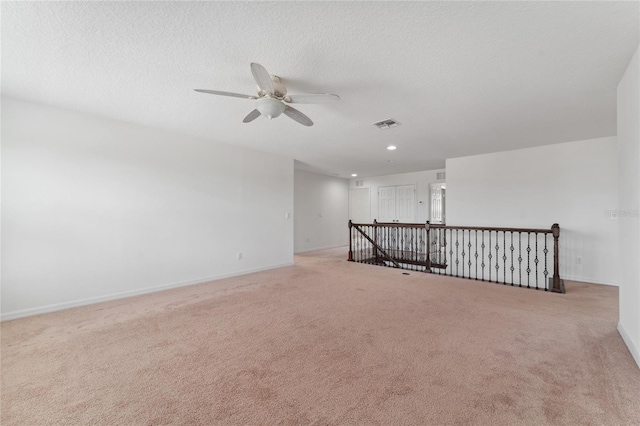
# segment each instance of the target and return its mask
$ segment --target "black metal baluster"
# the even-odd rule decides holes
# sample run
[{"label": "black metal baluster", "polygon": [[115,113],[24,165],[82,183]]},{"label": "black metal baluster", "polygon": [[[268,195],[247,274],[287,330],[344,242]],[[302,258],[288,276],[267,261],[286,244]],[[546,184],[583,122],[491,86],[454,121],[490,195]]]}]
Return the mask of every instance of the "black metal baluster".
[{"label": "black metal baluster", "polygon": [[478,242],[477,238],[477,234],[478,230],[476,228],[475,233],[475,242],[474,246],[475,252],[474,258],[475,256],[475,279],[479,278],[478,277],[478,273],[477,275],[478,269],[478,252],[477,250],[478,246],[477,242]]},{"label": "black metal baluster", "polygon": [[407,233],[409,237],[409,252],[407,257],[407,261],[412,262],[407,264],[409,265],[411,270],[415,270],[415,263],[413,263],[415,254],[414,244],[413,229],[414,228],[407,228]]},{"label": "black metal baluster", "polygon": [[458,233],[458,229],[456,229],[456,239],[455,243],[456,251],[456,258],[455,262],[456,268],[456,277],[458,277],[459,257],[459,248]]},{"label": "black metal baluster", "polygon": [[484,267],[485,269],[484,252],[485,247],[484,238],[484,231],[481,231],[482,239],[481,245],[482,257],[481,269],[482,271],[482,281],[484,281]]},{"label": "black metal baluster", "polygon": [[449,274],[449,275],[453,276],[453,229],[449,229],[449,259],[450,264],[448,264]]},{"label": "black metal baluster", "polygon": [[530,243],[530,232],[528,232],[527,235],[527,249],[526,247],[527,255],[527,270],[526,268],[527,276],[527,288],[530,288],[530,271],[531,273],[530,264],[530,254],[531,250]]},{"label": "black metal baluster", "polygon": [[439,263],[446,267],[438,269],[442,276],[447,274],[446,268],[448,267],[447,258],[448,260],[447,249],[448,249],[446,233],[446,229],[439,229],[439,235],[442,239],[440,241],[440,245],[438,253],[439,259],[438,257]]},{"label": "black metal baluster", "polygon": [[360,235],[360,255],[362,259],[363,263],[368,263],[368,259],[366,251],[367,247],[366,246],[366,240],[364,236],[367,231],[367,226],[362,226],[364,227],[361,227],[362,232]]},{"label": "black metal baluster", "polygon": [[[408,262],[412,262],[413,256],[413,233],[412,228],[405,228],[405,234],[407,235],[408,241],[407,247],[409,252],[410,253],[407,253],[405,257]],[[414,270],[414,264],[410,263],[406,263],[409,268],[409,269]]]},{"label": "black metal baluster", "polygon": [[[384,236],[383,231],[384,230],[379,227],[374,225],[373,227],[374,231],[376,234],[376,242],[379,247],[383,248],[384,246]],[[376,264],[379,262],[379,258],[380,254],[381,254],[377,248],[374,248],[373,252],[374,256],[373,262]]]},{"label": "black metal baluster", "polygon": [[369,263],[369,259],[367,255],[367,242],[365,237],[364,236],[368,231],[368,227],[364,225],[361,229],[363,230],[363,234],[361,234],[361,255],[363,259],[363,263]]},{"label": "black metal baluster", "polygon": [[392,226],[388,226],[387,231],[389,236],[387,253],[391,256],[393,256],[393,250],[395,242],[393,230]]},{"label": "black metal baluster", "polygon": [[[403,231],[405,238],[405,244],[404,244],[406,251],[410,251],[410,243],[411,245],[409,230],[410,232],[410,228],[404,228]],[[410,253],[404,253],[403,251],[403,259],[411,261],[410,260]]]},{"label": "black metal baluster", "polygon": [[[367,263],[371,263],[372,253],[372,245],[369,241],[365,239],[364,243],[366,244],[365,249],[365,255],[367,259]],[[372,231],[371,226],[367,226],[367,235],[372,235]]]},{"label": "black metal baluster", "polygon": [[[430,228],[430,230],[425,230],[421,235],[424,235],[424,240],[422,244],[424,248],[423,252],[426,258],[427,255],[432,256],[433,254],[431,247],[427,247],[428,244],[430,244],[434,234],[435,232],[435,235],[439,235],[439,230],[435,229],[433,233],[430,231],[434,228]],[[434,271],[433,267],[430,271],[432,272]],[[425,257],[425,261],[426,263],[426,259]]]},{"label": "black metal baluster", "polygon": [[448,271],[447,275],[453,275],[453,229],[449,229],[449,240],[448,238],[447,242],[449,245],[449,263],[447,263],[447,269],[445,269],[445,273],[448,269]]},{"label": "black metal baluster", "polygon": [[464,277],[465,263],[465,245],[464,232],[464,228],[462,231],[462,272],[462,277]]},{"label": "black metal baluster", "polygon": [[[446,250],[445,241],[446,239],[444,233],[447,230],[439,229],[436,231],[438,236],[437,249],[437,263],[441,265],[446,264]],[[444,272],[442,268],[437,268],[438,274],[440,275]]]},{"label": "black metal baluster", "polygon": [[[409,253],[407,259],[411,262],[415,261],[414,256],[415,258],[415,251],[414,242],[415,244],[414,235],[414,228],[407,228],[407,232],[409,236]],[[411,269],[415,271],[416,265],[415,263],[411,264],[409,264],[413,267]]]},{"label": "black metal baluster", "polygon": [[496,262],[495,266],[496,272],[496,283],[500,282],[499,281],[499,231],[496,230],[496,243],[495,247],[496,251]]},{"label": "black metal baluster", "polygon": [[543,273],[544,277],[544,287],[545,291],[548,291],[548,275],[547,260],[549,249],[548,251],[547,244],[547,238],[548,234],[546,232],[544,235],[544,251],[543,249],[544,257],[544,269]]},{"label": "black metal baluster", "polygon": [[[368,242],[369,251],[368,255],[370,259],[371,259],[369,263],[375,264],[375,248],[372,243]],[[375,236],[376,228],[372,225],[368,225],[369,231],[369,235],[371,236]],[[375,238],[374,241],[376,241]]]},{"label": "black metal baluster", "polygon": [[413,240],[414,250],[413,259],[415,268],[416,271],[419,271],[420,269],[418,261],[419,239],[420,237],[418,233],[421,231],[419,228],[413,228]]},{"label": "black metal baluster", "polygon": [[[386,253],[389,253],[390,245],[390,235],[389,226],[383,225],[382,230],[384,237],[384,247],[383,247]],[[381,264],[387,265],[383,256],[380,261]]]},{"label": "black metal baluster", "polygon": [[424,245],[424,241],[427,239],[426,232],[430,232],[425,229],[420,229],[419,234],[419,239],[418,243],[419,247],[419,256],[420,258],[423,251],[426,254],[427,251],[422,249],[425,244]]},{"label": "black metal baluster", "polygon": [[[366,245],[366,250],[368,262],[366,263],[373,263],[373,243],[372,245],[370,241],[365,240],[364,242],[367,246]],[[368,225],[370,226],[367,226],[367,235],[374,235],[375,229],[372,225]]]},{"label": "black metal baluster", "polygon": [[471,278],[471,268],[472,264],[471,257],[471,246],[472,248],[471,239],[471,234],[470,236],[471,230],[468,230],[468,257],[468,267],[469,269],[468,278]]},{"label": "black metal baluster", "polygon": [[397,230],[400,236],[399,247],[399,251],[396,257],[400,260],[404,260],[405,241],[406,241],[404,232],[405,228],[397,228]]},{"label": "black metal baluster", "polygon": [[413,228],[413,240],[414,250],[413,257],[414,265],[416,269],[414,270],[418,271],[419,270],[418,265],[418,238],[420,238],[417,233],[421,230],[417,228]]},{"label": "black metal baluster", "polygon": [[389,255],[393,257],[393,251],[395,244],[394,231],[393,227],[389,226],[388,228],[389,238],[389,248],[387,252]]},{"label": "black metal baluster", "polygon": [[518,271],[519,269],[519,287],[522,287],[522,276],[521,278],[522,266],[521,248],[522,236],[520,231],[518,236],[519,250],[519,254],[518,258],[519,266]]},{"label": "black metal baluster", "polygon": [[535,235],[535,257],[534,261],[535,265],[535,278],[536,290],[539,289],[538,282],[538,266],[539,262],[538,253],[538,234],[537,232],[533,235]]},{"label": "black metal baluster", "polygon": [[442,246],[439,252],[439,256],[441,257],[441,261],[440,263],[446,267],[440,269],[441,273],[445,275],[446,275],[448,266],[448,256],[447,252],[448,246],[448,240],[446,234],[446,229],[441,229],[440,232],[441,232],[442,242],[441,241]]},{"label": "black metal baluster", "polygon": [[513,235],[513,231],[510,231],[511,235],[511,242],[510,246],[511,256],[511,265],[510,269],[511,273],[511,286],[515,285],[514,284],[514,271],[515,269],[514,264],[514,260],[513,256],[514,254]]},{"label": "black metal baluster", "polygon": [[415,244],[416,242],[415,228],[409,228],[410,240],[411,241],[410,246],[411,253],[410,254],[410,258],[414,263],[412,264],[412,268],[415,272],[417,269],[416,256],[417,252],[417,248]]},{"label": "black metal baluster", "polygon": [[506,231],[503,231],[503,284],[507,285],[506,284],[506,269],[507,271],[506,264],[507,257],[506,252]]},{"label": "black metal baluster", "polygon": [[489,282],[491,282],[491,259],[493,259],[493,255],[491,252],[491,231],[489,231],[489,255],[487,256],[489,259]]},{"label": "black metal baluster", "polygon": [[427,232],[429,234],[429,238],[427,238],[427,242],[431,245],[428,252],[431,257],[430,261],[431,267],[431,272],[437,272],[439,276],[442,272],[442,268],[434,268],[433,263],[442,264],[442,254],[440,251],[442,247],[442,229],[434,228],[430,226]]},{"label": "black metal baluster", "polygon": [[400,247],[399,245],[399,241],[398,228],[394,226],[393,230],[394,246],[394,250],[392,255],[391,256],[395,258],[396,256],[397,258],[397,254]]},{"label": "black metal baluster", "polygon": [[[422,258],[421,254],[422,246],[421,244],[423,233],[427,231],[425,229],[421,227],[422,228],[416,228],[416,260],[420,266],[416,269],[419,271],[422,270],[422,263],[420,259]],[[426,270],[426,265],[425,268]]]}]

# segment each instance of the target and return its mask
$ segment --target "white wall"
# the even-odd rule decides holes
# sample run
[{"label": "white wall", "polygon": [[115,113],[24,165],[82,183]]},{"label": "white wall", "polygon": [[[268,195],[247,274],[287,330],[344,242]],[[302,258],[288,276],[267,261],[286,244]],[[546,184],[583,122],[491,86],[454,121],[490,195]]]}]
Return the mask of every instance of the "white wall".
[{"label": "white wall", "polygon": [[[446,171],[443,169],[433,170],[364,178],[352,178],[349,185],[351,189],[360,188],[370,188],[371,200],[371,220],[378,218],[378,188],[386,186],[408,185],[412,184],[416,185],[416,200],[415,223],[420,223],[425,222],[429,219],[430,192],[429,183],[444,182],[437,179],[437,173]],[[362,181],[362,186],[356,188],[356,181]]]},{"label": "white wall", "polygon": [[[293,260],[293,220],[284,217],[293,211],[293,160],[272,155],[140,126],[11,99],[2,99],[2,318],[6,319],[124,296],[290,264]],[[242,261],[236,259],[237,251],[243,253]]]},{"label": "white wall", "polygon": [[617,89],[618,173],[618,187],[619,199],[618,208],[622,213],[618,219],[619,233],[619,249],[620,311],[619,330],[639,366],[640,366],[640,220],[637,213],[640,208],[640,66],[639,50],[636,51]]},{"label": "white wall", "polygon": [[[560,276],[566,279],[614,285],[618,284],[617,252],[618,222],[607,217],[606,212],[617,207],[616,137],[565,143],[447,160],[447,225],[466,225],[541,228],[549,229],[554,222],[560,224]],[[577,264],[577,257],[582,257],[582,264]]]},{"label": "white wall", "polygon": [[341,178],[333,177],[296,170],[294,174],[294,249],[296,253],[348,245],[348,195],[349,191],[348,180]]}]

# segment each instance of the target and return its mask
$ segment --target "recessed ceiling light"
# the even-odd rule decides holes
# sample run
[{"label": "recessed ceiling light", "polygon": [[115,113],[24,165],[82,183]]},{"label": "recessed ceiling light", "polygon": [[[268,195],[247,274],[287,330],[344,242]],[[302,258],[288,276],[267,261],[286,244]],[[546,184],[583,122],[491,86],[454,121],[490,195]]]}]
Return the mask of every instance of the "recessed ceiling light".
[{"label": "recessed ceiling light", "polygon": [[395,150],[398,148],[394,145],[389,145],[387,148],[387,150]]},{"label": "recessed ceiling light", "polygon": [[351,174],[352,177],[356,177],[359,176],[355,173]]}]

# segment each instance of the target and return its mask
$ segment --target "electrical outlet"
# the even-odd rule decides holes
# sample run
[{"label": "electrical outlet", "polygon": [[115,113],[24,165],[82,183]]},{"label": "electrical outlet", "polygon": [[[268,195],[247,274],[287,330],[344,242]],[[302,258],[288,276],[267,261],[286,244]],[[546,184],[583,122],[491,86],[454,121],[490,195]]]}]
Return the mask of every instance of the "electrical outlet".
[{"label": "electrical outlet", "polygon": [[578,256],[576,260],[577,265],[578,264],[582,264],[583,262],[583,258],[580,256]]},{"label": "electrical outlet", "polygon": [[241,260],[242,258],[242,252],[238,252],[237,255],[237,260]]}]

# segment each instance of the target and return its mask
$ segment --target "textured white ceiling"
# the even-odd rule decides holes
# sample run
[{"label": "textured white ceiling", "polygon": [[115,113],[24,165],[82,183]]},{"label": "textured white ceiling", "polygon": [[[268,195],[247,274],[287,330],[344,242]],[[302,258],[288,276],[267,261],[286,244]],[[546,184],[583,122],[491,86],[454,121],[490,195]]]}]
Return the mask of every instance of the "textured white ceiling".
[{"label": "textured white ceiling", "polygon": [[[438,168],[449,158],[616,134],[616,86],[639,42],[640,2],[21,2],[2,2],[2,94],[294,157],[299,168],[329,174],[370,176]],[[246,125],[241,120],[254,108],[253,101],[196,93],[194,87],[252,94],[256,94],[249,64],[256,61],[281,78],[290,93],[327,92],[341,95],[339,103],[296,106],[316,123],[306,128],[284,116],[271,121],[261,117]],[[388,118],[396,119],[402,126],[384,131],[370,124]],[[384,149],[391,142],[399,147],[394,153]]]}]

